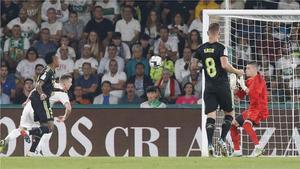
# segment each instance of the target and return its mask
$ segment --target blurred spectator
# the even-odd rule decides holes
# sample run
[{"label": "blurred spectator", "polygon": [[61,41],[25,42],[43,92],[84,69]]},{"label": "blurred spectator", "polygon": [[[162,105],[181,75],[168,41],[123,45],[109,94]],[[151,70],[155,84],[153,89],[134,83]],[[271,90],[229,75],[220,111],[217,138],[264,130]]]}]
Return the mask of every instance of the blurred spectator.
[{"label": "blurred spectator", "polygon": [[162,98],[166,100],[167,102],[168,103],[173,104],[181,93],[180,86],[176,79],[173,78],[171,73],[168,69],[164,69],[163,72],[162,78],[161,79],[157,81],[155,85],[159,87],[161,91],[162,95]]},{"label": "blurred spectator", "polygon": [[[289,50],[284,46],[281,49],[282,57],[275,62],[275,67],[277,71],[281,71],[280,72],[279,74],[277,72],[277,75],[281,74],[284,76],[282,77],[284,80],[288,80],[288,79],[292,78],[293,72],[297,66],[298,65],[300,65],[300,58],[290,56],[287,50]],[[283,44],[285,45],[287,44]]]},{"label": "blurred spectator", "polygon": [[131,59],[127,62],[125,72],[126,70],[127,77],[130,77],[135,75],[136,64],[138,63],[142,63],[144,66],[144,74],[147,75],[149,74],[150,68],[148,60],[142,56],[142,46],[139,44],[134,44],[132,48],[133,54],[133,58]]},{"label": "blurred spectator", "polygon": [[125,16],[124,15],[124,8],[129,7],[133,8],[132,9],[132,14],[133,18],[139,21],[140,22],[142,18],[141,19],[141,14],[142,12],[136,0],[123,0],[123,3],[121,9],[121,17]]},{"label": "blurred spectator", "polygon": [[101,6],[103,10],[103,17],[108,19],[114,23],[115,23],[120,14],[120,7],[117,1],[113,0],[101,0],[100,2],[96,2],[96,6]]},{"label": "blurred spectator", "polygon": [[1,0],[1,27],[5,26],[6,25],[12,20],[17,17],[18,17],[19,11],[19,6],[15,4],[15,3],[11,1],[13,0],[3,0],[3,1]]},{"label": "blurred spectator", "polygon": [[87,45],[88,43],[91,47],[91,53],[93,58],[97,59],[97,61],[100,61],[103,57],[104,54],[103,47],[102,43],[98,36],[96,31],[92,31],[90,32],[89,32],[87,40]]},{"label": "blurred spectator", "polygon": [[32,91],[34,87],[33,83],[34,83],[32,79],[28,78],[24,80],[24,84],[23,91],[20,93],[19,91],[16,95],[16,98],[14,102],[16,104],[20,104],[24,103],[27,99],[31,91],[31,89]]},{"label": "blurred spectator", "polygon": [[[65,46],[66,47],[68,48],[68,52],[67,55],[69,59],[76,60],[76,55],[75,50],[71,47],[69,45],[70,42],[68,37],[66,36],[62,36],[60,39],[60,46]],[[60,51],[61,47],[59,47],[57,50],[56,55],[60,58],[61,58],[61,54]]]},{"label": "blurred spectator", "polygon": [[[244,9],[245,5],[245,2],[240,0],[230,0],[229,3],[229,9]],[[226,1],[223,1],[220,7],[222,9],[226,9]]]},{"label": "blurred spectator", "polygon": [[[115,32],[114,34],[113,32],[112,40],[112,44],[116,45],[117,51],[116,55],[119,56],[125,60],[129,60],[131,58],[131,54],[129,46],[125,43],[121,41],[121,33],[119,32]],[[104,57],[108,58],[108,48],[106,47],[105,53]]]},{"label": "blurred spectator", "polygon": [[159,39],[155,41],[154,46],[154,54],[158,54],[161,47],[165,47],[167,50],[167,54],[171,59],[171,60],[175,62],[177,60],[178,56],[178,41],[177,39],[173,37],[169,37],[169,31],[168,27],[164,26],[160,27],[160,37]]},{"label": "blurred spectator", "polygon": [[9,96],[11,100],[14,100],[16,95],[16,84],[15,79],[13,74],[8,74],[8,68],[6,64],[2,62],[1,64],[0,73],[0,81],[2,90],[2,94],[3,93]]},{"label": "blurred spectator", "polygon": [[93,102],[93,104],[101,104],[105,105],[114,104],[118,104],[118,98],[110,94],[112,86],[112,84],[108,81],[103,81],[101,85],[102,94],[99,95],[95,97],[95,98]]},{"label": "blurred spectator", "polygon": [[190,71],[190,75],[187,76],[183,78],[182,83],[181,81],[181,86],[184,86],[186,83],[191,82],[193,85],[195,90],[194,93],[195,96],[200,99],[202,98],[202,76],[201,72],[198,72],[199,69],[195,66],[192,65],[189,67]]},{"label": "blurred spectator", "polygon": [[78,18],[84,22],[84,26],[85,25],[87,24],[90,19],[91,21],[91,15],[93,0],[72,0],[70,1],[66,1],[69,3],[69,7],[70,11],[73,11],[77,13],[78,14]]},{"label": "blurred spectator", "polygon": [[184,77],[190,74],[189,67],[191,62],[192,56],[192,52],[190,48],[186,47],[185,49],[184,47],[183,58],[179,59],[175,62],[175,76],[179,83],[181,83]]},{"label": "blurred spectator", "polygon": [[95,93],[98,86],[98,79],[96,75],[94,74],[92,74],[92,70],[91,63],[85,62],[82,65],[83,76],[82,74],[76,81],[75,86],[80,86],[82,87],[82,91],[83,97],[90,99],[88,100],[93,100],[94,96],[95,98]]},{"label": "blurred spectator", "polygon": [[38,77],[41,73],[44,68],[44,65],[40,64],[37,64],[35,67],[35,75],[33,76],[34,84],[36,82]]},{"label": "blurred spectator", "polygon": [[157,87],[155,86],[151,86],[147,88],[147,101],[146,101],[142,103],[141,102],[140,108],[165,108],[167,107],[165,103],[164,103],[159,100],[160,96],[160,89]]},{"label": "blurred spectator", "polygon": [[83,98],[83,93],[82,95],[83,91],[82,93],[82,87],[80,86],[75,86],[74,89],[74,98],[75,96],[74,100],[71,101],[72,104],[91,104],[91,101],[88,99]]},{"label": "blurred spectator", "polygon": [[186,47],[187,46],[191,49],[192,55],[193,56],[194,56],[197,50],[202,43],[202,41],[200,35],[198,31],[194,29],[195,30],[192,30],[189,34],[189,35],[187,39],[187,43]]},{"label": "blurred spectator", "polygon": [[219,5],[213,0],[199,0],[197,6],[195,8],[195,19],[198,19],[198,17],[201,21],[202,19],[202,13],[204,9],[219,9]]},{"label": "blurred spectator", "polygon": [[176,100],[176,104],[197,104],[198,100],[199,99],[195,96],[194,95],[194,87],[192,83],[191,82],[187,82],[187,84],[186,82],[183,88],[183,95],[177,98],[179,99]]},{"label": "blurred spectator", "polygon": [[35,48],[31,47],[32,48],[29,48],[26,54],[25,59],[21,60],[18,64],[16,68],[16,76],[19,80],[24,81],[24,79],[31,78],[35,75],[35,66],[38,64],[46,65],[44,59],[40,58],[39,57],[37,52]]},{"label": "blurred spectator", "polygon": [[261,73],[264,77],[269,88],[269,85],[271,78],[274,74],[275,68],[268,60],[267,62],[265,58],[263,58],[262,61],[262,63],[259,69]]},{"label": "blurred spectator", "polygon": [[41,28],[48,28],[50,32],[50,41],[54,41],[52,42],[57,43],[60,39],[61,34],[62,36],[62,26],[63,26],[61,22],[57,21],[56,10],[53,8],[49,8],[47,11],[48,20],[47,20],[41,24]]},{"label": "blurred spectator", "polygon": [[117,21],[116,25],[115,32],[120,32],[122,36],[121,38],[123,42],[125,42],[130,45],[134,44],[139,38],[139,34],[141,31],[141,27],[140,22],[133,18],[132,9],[132,7],[128,6],[124,6],[123,11],[123,15],[121,20]]},{"label": "blurred spectator", "polygon": [[39,34],[40,37],[39,40],[34,43],[33,46],[37,51],[39,56],[42,58],[44,58],[46,55],[48,53],[57,51],[57,47],[56,44],[51,41],[50,40],[50,30],[47,28],[42,28]]},{"label": "blurred spectator", "polygon": [[104,74],[102,78],[102,82],[107,81],[109,81],[111,84],[111,90],[110,94],[120,99],[123,96],[125,84],[126,80],[127,80],[126,75],[123,71],[118,71],[118,62],[114,59],[113,59],[109,61],[109,71]]},{"label": "blurred spectator", "polygon": [[294,76],[290,81],[289,83],[289,87],[291,91],[292,95],[293,94],[295,102],[300,102],[300,65],[298,65],[295,71]]},{"label": "blurred spectator", "polygon": [[95,58],[91,57],[91,46],[87,44],[85,45],[84,46],[82,51],[82,55],[80,59],[75,62],[74,73],[75,80],[78,76],[78,75],[82,75],[83,74],[82,67],[83,63],[85,63],[86,62],[91,64],[92,70],[92,74],[96,74],[97,69],[98,65],[98,61]]},{"label": "blurred spectator", "polygon": [[7,28],[10,30],[12,29],[14,25],[20,25],[21,29],[21,36],[25,38],[28,38],[29,40],[33,40],[33,38],[35,38],[37,33],[39,32],[39,29],[37,25],[34,21],[29,18],[28,17],[27,12],[25,8],[22,8],[19,13],[19,17],[16,18],[12,20],[7,24]]},{"label": "blurred spectator", "polygon": [[14,25],[12,28],[12,37],[8,38],[5,42],[4,47],[4,60],[9,66],[9,71],[14,73],[18,62],[23,59],[26,52],[30,46],[29,40],[27,38],[23,38],[21,35],[21,27],[18,25]]},{"label": "blurred spectator", "polygon": [[163,69],[167,69],[170,70],[171,75],[173,75],[174,71],[174,65],[173,61],[168,58],[167,54],[167,50],[164,46],[159,49],[159,55],[162,59],[162,63],[160,67],[157,68],[151,67],[150,72],[150,76],[153,81],[156,81],[161,79],[162,75]]},{"label": "blurred spectator", "polygon": [[103,13],[102,15],[103,10],[101,6],[96,6],[94,9],[93,15],[94,17],[87,23],[85,28],[84,29],[84,36],[87,37],[88,33],[92,31],[96,31],[100,40],[101,40],[103,44],[108,45],[111,40],[113,29],[113,25],[111,21],[103,17]]},{"label": "blurred spectator", "polygon": [[3,94],[2,87],[0,87],[0,105],[6,104],[10,104],[10,99],[8,95],[4,93]]},{"label": "blurred spectator", "polygon": [[289,10],[293,9],[294,10],[299,9],[299,2],[298,2],[295,0],[280,0],[280,2],[278,4],[278,9],[281,10],[279,9],[284,10]]},{"label": "blurred spectator", "polygon": [[249,44],[248,38],[243,37],[239,37],[238,39],[238,43],[237,43],[234,56],[236,56],[236,64],[240,66],[242,68],[246,66],[247,62],[251,61],[252,60],[251,53],[251,48]]},{"label": "blurred spectator", "polygon": [[74,62],[73,60],[69,58],[68,52],[69,48],[67,46],[63,45],[62,45],[59,50],[60,56],[60,64],[58,68],[56,68],[56,72],[55,76],[58,77],[60,77],[65,74],[71,74],[72,76],[74,69]]},{"label": "blurred spectator", "polygon": [[283,25],[279,22],[273,22],[272,26],[271,24],[272,28],[272,36],[277,39],[279,39],[283,41],[287,41],[285,40],[289,37],[287,36],[290,36],[290,28],[287,28],[286,24]]},{"label": "blurred spectator", "polygon": [[42,21],[41,18],[41,11],[42,1],[34,0],[28,0],[23,3],[23,6],[26,10],[28,17],[34,21],[37,25],[40,25]]},{"label": "blurred spectator", "polygon": [[290,100],[290,94],[289,83],[282,78],[284,77],[280,72],[276,75],[278,76],[273,76],[271,80],[271,89],[270,96],[271,102],[276,103],[280,103],[285,102]]},{"label": "blurred spectator", "polygon": [[190,34],[192,30],[197,30],[202,38],[202,29],[203,27],[202,20],[198,18],[199,19],[194,19],[190,25],[188,31]]},{"label": "blurred spectator", "polygon": [[155,10],[151,10],[148,16],[147,23],[146,21],[146,26],[144,32],[149,36],[151,40],[150,41],[150,45],[153,46],[154,44],[155,39],[159,36],[159,30],[161,25],[160,18],[158,14]]},{"label": "blurred spectator", "polygon": [[61,4],[61,1],[59,0],[45,0],[45,2],[43,2],[42,7],[41,14],[42,20],[47,21],[49,20],[48,11],[51,8],[53,8],[56,17],[59,22],[64,22],[68,20],[69,11],[68,11],[66,4]]},{"label": "blurred spectator", "polygon": [[125,95],[120,99],[119,103],[122,104],[139,104],[141,103],[141,99],[136,95],[135,87],[134,83],[130,82],[127,82],[126,84]]},{"label": "blurred spectator", "polygon": [[128,82],[130,82],[134,84],[136,91],[135,89],[137,97],[141,97],[145,96],[145,92],[148,87],[153,85],[153,83],[148,74],[145,74],[144,68],[144,64],[140,63],[137,63],[135,66],[135,75],[131,76],[128,80]]},{"label": "blurred spectator", "polygon": [[[83,21],[78,19],[78,15],[76,12],[70,11],[69,16],[69,21],[64,23],[62,29],[62,34],[70,39],[71,43],[70,44],[74,49],[78,49],[79,41],[83,32],[84,26],[85,26]],[[78,50],[77,53],[79,53]]]},{"label": "blurred spectator", "polygon": [[140,41],[143,51],[143,52],[142,56],[147,59],[149,59],[153,54],[153,45],[151,45],[149,39],[151,38],[148,35],[144,34],[141,37]]},{"label": "blurred spectator", "polygon": [[181,56],[183,52],[183,47],[184,49],[186,39],[188,32],[188,28],[186,24],[184,24],[184,20],[180,12],[176,12],[173,17],[172,20],[172,24],[168,26],[168,27],[170,31],[170,36],[176,38],[178,42],[178,52],[179,56]]},{"label": "blurred spectator", "polygon": [[170,12],[173,17],[175,15],[173,14],[180,12],[183,18],[184,23],[189,24],[191,23],[194,17],[194,9],[197,4],[197,2],[195,1],[175,0],[177,1],[173,1],[169,2],[170,6]]},{"label": "blurred spectator", "polygon": [[125,64],[124,59],[116,55],[117,51],[117,49],[115,45],[114,44],[110,44],[107,48],[108,57],[105,57],[102,59],[101,60],[98,68],[97,71],[98,74],[103,75],[104,73],[109,72],[109,62],[112,60],[116,60],[118,64],[118,72],[123,72],[124,70]]}]

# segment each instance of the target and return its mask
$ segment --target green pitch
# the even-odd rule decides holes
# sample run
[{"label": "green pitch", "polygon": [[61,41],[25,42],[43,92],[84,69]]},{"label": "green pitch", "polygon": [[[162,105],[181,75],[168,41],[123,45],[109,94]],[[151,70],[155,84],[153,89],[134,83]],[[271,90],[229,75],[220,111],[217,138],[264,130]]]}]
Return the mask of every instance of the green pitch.
[{"label": "green pitch", "polygon": [[118,158],[98,157],[76,158],[67,157],[49,158],[36,158],[14,157],[10,157],[6,158],[0,158],[0,169],[300,169],[300,157],[282,158],[269,158],[265,157],[255,158],[202,158],[198,157],[188,158],[169,158],[165,157],[153,158],[135,158],[131,157],[127,158]]}]

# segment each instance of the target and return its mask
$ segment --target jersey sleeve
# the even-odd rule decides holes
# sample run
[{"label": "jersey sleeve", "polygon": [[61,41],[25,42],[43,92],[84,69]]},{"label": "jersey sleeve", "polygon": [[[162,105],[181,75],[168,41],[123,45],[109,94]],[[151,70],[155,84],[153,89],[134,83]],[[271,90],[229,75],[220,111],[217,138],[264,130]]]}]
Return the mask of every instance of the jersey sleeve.
[{"label": "jersey sleeve", "polygon": [[227,48],[223,45],[221,45],[220,50],[220,57],[221,57],[225,56],[228,57],[228,52]]}]

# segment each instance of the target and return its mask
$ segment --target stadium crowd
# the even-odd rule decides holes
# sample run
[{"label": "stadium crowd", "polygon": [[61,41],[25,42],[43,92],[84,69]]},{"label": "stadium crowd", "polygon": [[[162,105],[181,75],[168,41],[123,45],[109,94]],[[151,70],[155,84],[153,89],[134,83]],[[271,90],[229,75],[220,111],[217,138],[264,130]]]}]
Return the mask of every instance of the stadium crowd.
[{"label": "stadium crowd", "polygon": [[[73,74],[74,82],[69,94],[73,104],[141,104],[146,98],[147,88],[154,85],[160,90],[161,101],[167,104],[198,104],[202,94],[202,77],[198,65],[192,65],[191,61],[197,49],[202,43],[202,9],[225,9],[225,3],[220,0],[187,0],[175,0],[171,1],[161,0],[141,1],[133,0],[6,0],[1,0],[1,8],[0,53],[1,57],[0,80],[1,84],[0,97],[1,104],[22,104],[35,86],[35,81],[45,65],[44,56],[50,52],[55,52],[60,58],[61,65],[56,71],[57,78],[66,73]],[[300,24],[294,23],[285,29],[280,25],[273,24],[266,30],[257,28],[255,23],[251,24],[247,19],[248,24],[236,24],[234,30],[242,30],[242,34],[237,31],[231,33],[239,36],[234,43],[236,60],[237,65],[243,65],[249,60],[258,60],[270,88],[275,90],[270,91],[278,101],[288,100],[292,93],[291,86],[295,88],[296,95],[300,94]],[[230,9],[299,9],[299,2],[293,0],[253,1],[230,0]],[[150,68],[148,59],[153,55],[160,55],[163,61],[162,66],[158,68]],[[255,41],[251,40],[251,31],[258,32],[270,32],[261,36],[267,36]],[[292,44],[286,44],[285,37],[289,37]],[[292,52],[286,50],[288,45],[292,46]],[[288,57],[291,53],[295,57]]]}]

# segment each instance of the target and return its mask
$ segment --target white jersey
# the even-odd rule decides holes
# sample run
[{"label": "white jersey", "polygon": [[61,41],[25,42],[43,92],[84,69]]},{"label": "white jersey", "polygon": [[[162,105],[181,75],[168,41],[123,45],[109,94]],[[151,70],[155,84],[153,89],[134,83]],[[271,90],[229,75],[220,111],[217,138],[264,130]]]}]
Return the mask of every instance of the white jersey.
[{"label": "white jersey", "polygon": [[[20,127],[26,128],[29,129],[33,127],[37,127],[39,126],[39,122],[35,122],[34,119],[34,111],[32,107],[30,100],[25,106],[22,112],[21,118],[20,121]],[[61,87],[60,84],[55,84],[54,86],[54,90],[51,96],[49,99],[50,105],[50,107],[53,107],[54,104],[58,102],[62,103],[64,105],[69,102],[69,97],[67,93],[68,92],[63,92]],[[59,91],[57,90],[61,90],[61,91]]]}]

